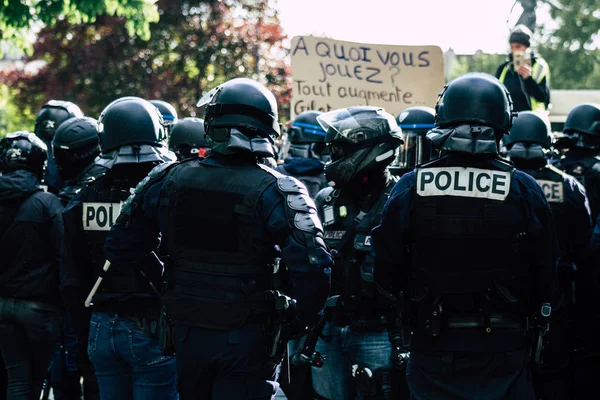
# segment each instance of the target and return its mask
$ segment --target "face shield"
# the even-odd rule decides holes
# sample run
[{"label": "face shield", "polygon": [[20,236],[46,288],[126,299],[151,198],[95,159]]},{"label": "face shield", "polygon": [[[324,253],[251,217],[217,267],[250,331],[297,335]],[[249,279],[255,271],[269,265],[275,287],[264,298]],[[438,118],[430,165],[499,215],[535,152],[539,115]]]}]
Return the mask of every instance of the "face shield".
[{"label": "face shield", "polygon": [[395,168],[405,170],[412,170],[418,165],[427,162],[431,159],[431,149],[430,142],[427,140],[426,135],[427,131],[423,130],[424,131],[403,131],[403,136],[404,143],[399,147],[397,156],[390,166],[390,168]]}]

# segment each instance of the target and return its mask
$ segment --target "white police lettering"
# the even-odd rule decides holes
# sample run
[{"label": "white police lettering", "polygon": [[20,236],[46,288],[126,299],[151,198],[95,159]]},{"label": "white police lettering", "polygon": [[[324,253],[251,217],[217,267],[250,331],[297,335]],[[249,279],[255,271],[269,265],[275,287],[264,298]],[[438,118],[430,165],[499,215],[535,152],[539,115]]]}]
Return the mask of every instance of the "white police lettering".
[{"label": "white police lettering", "polygon": [[559,182],[544,180],[536,180],[541,187],[545,195],[548,202],[562,203],[564,202],[563,183]]},{"label": "white police lettering", "polygon": [[346,232],[347,231],[327,230],[324,233],[324,239],[338,240],[342,239]]},{"label": "white police lettering", "polygon": [[366,236],[364,240],[364,241],[363,245],[366,246],[371,246],[371,236]]},{"label": "white police lettering", "polygon": [[82,217],[84,230],[99,231],[108,231],[119,215],[122,204],[122,203],[83,203],[83,215]]},{"label": "white police lettering", "polygon": [[510,173],[505,171],[501,171],[459,167],[449,167],[445,168],[431,168],[419,169],[417,175],[417,194],[420,196],[452,196],[493,199],[496,200],[504,200],[507,196],[510,190]]}]

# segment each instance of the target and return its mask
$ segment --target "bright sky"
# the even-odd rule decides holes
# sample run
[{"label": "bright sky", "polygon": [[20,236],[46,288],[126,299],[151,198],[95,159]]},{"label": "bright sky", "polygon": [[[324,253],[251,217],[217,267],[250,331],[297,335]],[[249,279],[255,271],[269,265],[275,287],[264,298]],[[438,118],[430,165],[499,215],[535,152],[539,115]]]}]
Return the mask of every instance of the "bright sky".
[{"label": "bright sky", "polygon": [[[457,54],[471,54],[479,49],[487,53],[506,53],[508,49],[508,38],[509,26],[514,26],[523,9],[518,5],[510,12],[515,0],[277,0],[281,25],[290,38],[297,35],[307,35],[326,36],[334,39],[367,43],[407,45],[439,45],[444,52],[452,47]],[[550,20],[546,12],[538,8],[537,17],[539,24]],[[510,16],[510,25],[506,24]]]}]

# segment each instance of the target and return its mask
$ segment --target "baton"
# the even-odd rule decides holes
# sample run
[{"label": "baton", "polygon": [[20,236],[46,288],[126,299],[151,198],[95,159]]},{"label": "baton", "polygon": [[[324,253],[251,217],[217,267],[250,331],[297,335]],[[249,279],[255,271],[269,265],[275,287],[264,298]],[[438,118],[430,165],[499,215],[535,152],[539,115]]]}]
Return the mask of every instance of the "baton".
[{"label": "baton", "polygon": [[101,283],[102,282],[104,273],[106,273],[110,267],[111,263],[110,261],[106,260],[105,264],[104,265],[103,270],[97,280],[85,301],[85,307],[90,307],[91,302]]}]

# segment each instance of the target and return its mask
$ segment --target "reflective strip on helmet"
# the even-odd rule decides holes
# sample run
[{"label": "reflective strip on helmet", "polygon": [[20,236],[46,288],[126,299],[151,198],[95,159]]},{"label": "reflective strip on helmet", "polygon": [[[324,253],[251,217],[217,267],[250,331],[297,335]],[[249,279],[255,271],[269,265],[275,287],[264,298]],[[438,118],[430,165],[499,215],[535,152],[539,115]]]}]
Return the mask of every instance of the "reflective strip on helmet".
[{"label": "reflective strip on helmet", "polygon": [[315,134],[325,136],[326,132],[318,125],[309,124],[307,123],[295,122],[291,125],[294,127],[298,127],[305,128],[304,131],[306,132]]}]

